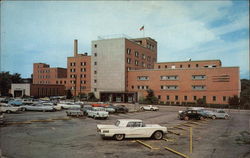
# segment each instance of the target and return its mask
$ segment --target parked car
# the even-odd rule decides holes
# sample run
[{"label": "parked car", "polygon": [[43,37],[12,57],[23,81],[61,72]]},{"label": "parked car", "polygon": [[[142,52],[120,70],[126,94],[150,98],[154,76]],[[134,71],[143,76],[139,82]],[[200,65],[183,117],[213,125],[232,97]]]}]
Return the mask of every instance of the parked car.
[{"label": "parked car", "polygon": [[0,112],[0,125],[4,124],[5,122],[5,118],[4,113]]},{"label": "parked car", "polygon": [[152,137],[157,140],[159,140],[163,138],[164,134],[168,133],[167,132],[167,127],[164,127],[157,124],[145,124],[142,120],[132,119],[120,119],[116,121],[114,125],[100,125],[102,124],[97,125],[97,130],[98,132],[103,138],[108,137],[112,137],[119,141],[123,140],[125,138],[148,138]]},{"label": "parked car", "polygon": [[210,111],[207,113],[209,118],[216,119],[216,118],[229,119],[230,115],[223,110],[221,109],[216,109],[218,110]]},{"label": "parked car", "polygon": [[61,109],[80,109],[81,107],[81,105],[70,102],[66,103],[57,103],[58,106],[61,106]]},{"label": "parked car", "polygon": [[72,116],[79,117],[84,115],[83,111],[79,110],[67,110],[66,112],[67,116]]},{"label": "parked car", "polygon": [[109,113],[104,110],[104,108],[100,107],[94,107],[90,110],[87,110],[87,116],[94,118],[94,119],[99,118],[107,119],[109,117]]},{"label": "parked car", "polygon": [[83,108],[81,110],[83,111],[84,115],[87,115],[87,110],[92,110],[92,106],[90,105],[83,105]]},{"label": "parked car", "polygon": [[104,106],[106,107],[103,107],[105,111],[109,112],[110,113],[115,113],[116,111],[113,107],[109,106]]},{"label": "parked car", "polygon": [[21,110],[21,108],[19,107],[15,107],[9,104],[4,103],[0,103],[0,112],[3,113],[15,113]]},{"label": "parked car", "polygon": [[182,120],[186,120],[193,119],[202,120],[206,117],[197,111],[199,110],[187,110],[185,111],[184,111],[180,113],[179,114],[179,118]]},{"label": "parked car", "polygon": [[117,105],[113,107],[115,108],[117,113],[126,113],[130,110],[124,105]]},{"label": "parked car", "polygon": [[10,105],[17,106],[19,106],[23,104],[22,100],[18,100],[16,99],[15,100],[11,100],[7,103]]},{"label": "parked car", "polygon": [[55,107],[51,105],[41,104],[33,104],[31,105],[24,105],[20,106],[21,110],[24,111],[56,111]]},{"label": "parked car", "polygon": [[158,107],[150,105],[146,105],[148,106],[143,106],[139,107],[143,110],[152,111],[158,111],[160,109]]}]

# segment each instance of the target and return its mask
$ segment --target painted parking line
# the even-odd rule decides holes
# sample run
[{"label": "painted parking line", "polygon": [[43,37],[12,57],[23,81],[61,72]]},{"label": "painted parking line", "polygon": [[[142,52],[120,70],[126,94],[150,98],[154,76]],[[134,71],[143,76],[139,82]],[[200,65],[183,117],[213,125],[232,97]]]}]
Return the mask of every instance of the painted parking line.
[{"label": "painted parking line", "polygon": [[25,124],[31,124],[33,122],[26,121],[24,122],[8,122],[7,125],[12,125]]},{"label": "painted parking line", "polygon": [[136,140],[136,143],[137,141],[140,145],[141,144],[150,149],[156,150],[160,148],[158,148],[152,147],[151,145],[147,144],[146,143],[139,140]]},{"label": "painted parking line", "polygon": [[175,150],[171,148],[165,146],[164,148],[167,150],[171,151],[172,152],[185,158],[189,158],[190,157],[186,155]]},{"label": "painted parking line", "polygon": [[70,120],[72,119],[68,117],[65,117],[61,118],[54,118],[51,120]]},{"label": "painted parking line", "polygon": [[48,119],[44,120],[32,120],[29,122],[54,122],[54,120]]},{"label": "painted parking line", "polygon": [[194,126],[186,124],[182,124],[182,126],[190,127],[194,127]]},{"label": "painted parking line", "polygon": [[188,130],[185,128],[181,128],[183,127],[174,126],[176,127],[172,127],[174,128],[184,130]]},{"label": "painted parking line", "polygon": [[188,122],[189,124],[202,125],[203,125],[203,124],[192,121],[193,122]]}]

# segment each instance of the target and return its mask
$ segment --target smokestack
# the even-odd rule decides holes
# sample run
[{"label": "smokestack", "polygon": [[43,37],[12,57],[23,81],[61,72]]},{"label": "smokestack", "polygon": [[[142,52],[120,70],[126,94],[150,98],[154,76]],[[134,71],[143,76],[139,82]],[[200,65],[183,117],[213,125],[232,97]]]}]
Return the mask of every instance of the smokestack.
[{"label": "smokestack", "polygon": [[78,53],[78,40],[76,38],[74,41],[74,56],[76,57]]}]

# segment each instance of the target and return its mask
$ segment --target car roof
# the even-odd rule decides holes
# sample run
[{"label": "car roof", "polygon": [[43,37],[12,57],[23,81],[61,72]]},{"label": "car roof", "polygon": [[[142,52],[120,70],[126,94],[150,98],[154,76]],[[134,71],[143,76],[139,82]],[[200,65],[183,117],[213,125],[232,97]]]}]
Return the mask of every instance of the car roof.
[{"label": "car roof", "polygon": [[143,120],[135,119],[118,119],[118,121],[122,121],[124,122],[127,121],[125,122],[136,121],[141,122]]}]

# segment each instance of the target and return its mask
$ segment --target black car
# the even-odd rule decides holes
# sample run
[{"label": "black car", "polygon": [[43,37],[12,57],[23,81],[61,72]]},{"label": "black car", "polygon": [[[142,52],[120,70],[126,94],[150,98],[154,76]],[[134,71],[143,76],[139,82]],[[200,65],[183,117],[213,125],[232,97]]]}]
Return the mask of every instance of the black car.
[{"label": "black car", "polygon": [[128,112],[128,108],[124,105],[117,105],[115,106],[111,104],[112,105],[107,106],[116,110],[114,111],[117,113],[127,113]]},{"label": "black car", "polygon": [[201,113],[198,112],[200,111],[194,110],[187,110],[185,111],[184,111],[179,114],[179,118],[182,120],[187,120],[191,119],[202,120],[205,118]]}]

